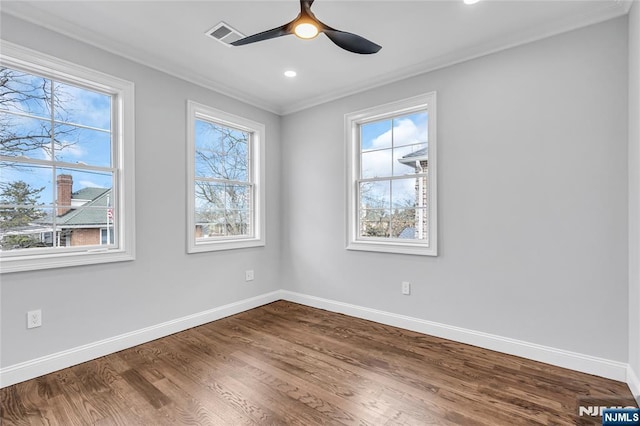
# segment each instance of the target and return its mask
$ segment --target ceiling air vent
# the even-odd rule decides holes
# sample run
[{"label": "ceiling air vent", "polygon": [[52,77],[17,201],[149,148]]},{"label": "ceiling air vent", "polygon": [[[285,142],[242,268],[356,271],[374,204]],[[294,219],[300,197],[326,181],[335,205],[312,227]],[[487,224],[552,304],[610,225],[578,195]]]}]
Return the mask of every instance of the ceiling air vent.
[{"label": "ceiling air vent", "polygon": [[231,47],[231,43],[235,41],[245,37],[244,35],[230,26],[224,22],[221,22],[206,32],[206,36],[207,35],[222,43],[227,46]]}]

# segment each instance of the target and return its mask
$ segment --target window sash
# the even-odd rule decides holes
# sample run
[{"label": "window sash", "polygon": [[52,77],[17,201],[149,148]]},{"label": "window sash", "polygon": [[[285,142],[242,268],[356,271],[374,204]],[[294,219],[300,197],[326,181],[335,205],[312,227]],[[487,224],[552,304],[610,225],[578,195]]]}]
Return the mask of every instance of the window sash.
[{"label": "window sash", "polygon": [[[345,138],[347,142],[347,174],[349,181],[347,191],[347,237],[346,248],[350,250],[378,251],[382,252],[437,256],[437,189],[436,180],[437,176],[436,137],[436,93],[432,92],[426,94],[345,115]],[[388,196],[389,206],[384,208],[390,213],[389,222],[395,211],[407,212],[407,210],[413,210],[426,216],[426,230],[422,230],[418,214],[414,223],[418,228],[418,238],[400,238],[398,232],[389,226],[388,234],[384,236],[370,235],[362,235],[364,215],[376,209],[365,209],[362,201],[361,184],[378,182],[389,182],[390,188]],[[420,141],[413,144],[403,144],[397,147],[393,143],[382,148],[371,148],[363,149],[362,126],[386,120],[391,120],[422,111],[428,112],[427,141]],[[391,161],[397,161],[392,153],[394,149],[427,143],[427,156],[429,163],[425,172],[416,173],[398,174],[392,168],[390,174],[362,177],[362,154],[389,150]],[[417,198],[415,206],[399,207],[394,206],[393,183],[403,179],[426,179],[426,206]],[[387,199],[385,194],[385,205]]]},{"label": "window sash", "polygon": [[[111,262],[134,260],[135,256],[134,199],[134,163],[133,158],[135,150],[134,139],[134,88],[133,83],[11,43],[0,40],[0,48],[3,53],[1,60],[2,66],[48,79],[53,80],[53,84],[66,84],[110,96],[110,108],[109,129],[52,118],[53,111],[45,120],[56,125],[69,125],[81,129],[111,134],[110,152],[110,162],[109,166],[73,163],[57,160],[53,157],[46,159],[19,157],[2,155],[0,160],[28,166],[50,166],[54,177],[51,186],[56,186],[55,172],[59,169],[70,169],[107,174],[111,174],[111,204],[117,231],[114,237],[116,243],[109,246],[91,245],[71,247],[59,247],[31,248],[26,250],[4,251],[0,252],[0,271],[4,273]],[[45,207],[56,209],[56,202],[51,202]],[[13,116],[29,116],[33,114],[16,114],[12,111]],[[55,239],[60,230],[56,234],[52,232],[51,237]],[[52,201],[56,199],[55,192],[52,197]]]},{"label": "window sash", "polygon": [[[264,125],[191,101],[187,101],[187,148],[188,192],[187,253],[192,253],[260,246],[265,245],[264,230],[265,223],[264,208],[264,132]],[[196,144],[196,124],[198,120],[248,134],[247,143],[247,151],[246,180],[228,179],[211,176],[202,176],[203,173],[196,173],[196,157],[198,150]],[[240,227],[247,226],[247,232],[234,235],[229,235],[224,232],[219,235],[204,237],[198,233],[205,231],[200,225],[210,226],[206,222],[198,223],[197,210],[201,208],[198,203],[195,186],[199,182],[231,186],[246,187],[246,206],[239,210],[225,204],[223,209],[217,209],[213,205],[211,210],[221,212],[225,211],[230,213],[235,212],[241,217],[246,213],[246,223],[240,222]]]}]

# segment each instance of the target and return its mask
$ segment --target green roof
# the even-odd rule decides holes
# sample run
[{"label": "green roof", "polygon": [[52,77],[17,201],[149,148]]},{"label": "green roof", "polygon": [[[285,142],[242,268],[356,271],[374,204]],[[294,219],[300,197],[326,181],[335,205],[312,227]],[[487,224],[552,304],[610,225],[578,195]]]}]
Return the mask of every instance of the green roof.
[{"label": "green roof", "polygon": [[88,188],[83,188],[73,193],[71,197],[72,199],[85,200],[93,200],[97,198],[105,192],[110,190],[108,188],[86,187]]},{"label": "green roof", "polygon": [[[78,208],[73,208],[66,213],[56,218],[56,225],[62,227],[81,227],[89,228],[102,227],[107,225],[107,201],[112,192],[110,188],[96,188],[91,187],[84,188],[73,193],[72,199],[81,200],[90,200]],[[48,216],[35,222],[42,224],[51,224],[53,220],[52,216]],[[109,204],[113,205],[112,199]]]}]

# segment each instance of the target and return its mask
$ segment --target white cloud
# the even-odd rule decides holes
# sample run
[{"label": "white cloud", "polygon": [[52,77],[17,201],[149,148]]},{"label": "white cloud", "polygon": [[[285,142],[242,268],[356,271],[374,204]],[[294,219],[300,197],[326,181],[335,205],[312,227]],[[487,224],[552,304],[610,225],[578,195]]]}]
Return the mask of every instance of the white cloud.
[{"label": "white cloud", "polygon": [[74,181],[74,190],[77,190],[83,188],[102,188],[103,186],[92,181],[86,180],[81,180],[77,182],[77,186],[76,188],[76,183]]},{"label": "white cloud", "polygon": [[426,135],[426,124],[418,126],[414,121],[408,118],[405,118],[394,121],[395,126],[391,129],[375,138],[372,141],[372,149],[379,149],[391,146],[392,135],[393,136],[395,146],[419,143],[424,143],[425,141],[422,135]]},{"label": "white cloud", "polygon": [[[369,149],[376,150],[362,153],[362,178],[391,176],[393,167],[393,175],[411,174],[414,169],[398,162],[398,159],[424,146],[420,145],[412,147],[404,145],[425,144],[426,123],[419,125],[409,118],[395,120],[393,130],[388,131],[373,139]],[[415,191],[415,178],[394,180],[394,203],[401,203],[404,199],[411,200]],[[376,194],[376,190],[372,187],[370,195],[375,198],[384,198],[384,191]],[[403,146],[394,150],[390,149],[392,137],[395,147]]]},{"label": "white cloud", "polygon": [[362,160],[362,165],[363,177],[379,177],[392,175],[392,165],[396,175],[403,174],[412,170],[401,164],[396,160],[414,150],[410,148],[406,152],[397,150],[394,156],[392,149],[381,149],[391,146],[391,140],[393,135],[395,146],[404,145],[416,144],[425,142],[423,135],[426,135],[426,126],[418,126],[410,119],[406,118],[395,121],[395,125],[393,129],[382,134],[372,140],[371,149],[380,149],[377,151],[372,151],[363,153]]}]

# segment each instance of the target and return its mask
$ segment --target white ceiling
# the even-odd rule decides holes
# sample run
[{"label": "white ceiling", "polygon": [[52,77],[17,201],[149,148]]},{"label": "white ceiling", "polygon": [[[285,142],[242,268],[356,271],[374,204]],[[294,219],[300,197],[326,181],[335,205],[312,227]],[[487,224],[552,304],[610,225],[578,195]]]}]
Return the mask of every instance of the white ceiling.
[{"label": "white ceiling", "polygon": [[[379,53],[372,55],[358,55],[339,49],[324,34],[309,42],[288,36],[239,47],[228,47],[204,34],[222,20],[246,35],[277,27],[295,18],[299,10],[298,0],[220,1],[25,1],[2,0],[2,11],[38,24],[279,114],[286,114],[369,88],[551,35],[626,14],[630,7],[630,1],[612,0],[485,0],[467,7],[462,0],[420,1],[315,0],[312,9],[318,18],[334,28],[358,34],[383,46]],[[294,69],[299,75],[294,79],[283,77],[283,71]]]}]

